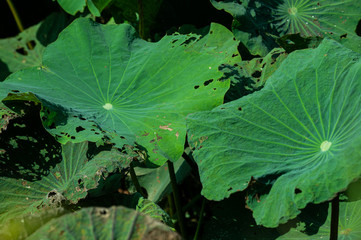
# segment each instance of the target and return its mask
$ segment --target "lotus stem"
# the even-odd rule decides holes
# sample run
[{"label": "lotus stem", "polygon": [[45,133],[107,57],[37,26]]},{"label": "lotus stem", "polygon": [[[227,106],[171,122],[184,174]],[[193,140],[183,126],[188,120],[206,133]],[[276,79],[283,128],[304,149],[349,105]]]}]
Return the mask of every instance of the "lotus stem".
[{"label": "lotus stem", "polygon": [[144,17],[143,8],[143,4],[142,0],[138,0],[138,5],[139,21],[139,35],[143,40],[144,38]]},{"label": "lotus stem", "polygon": [[[15,7],[11,0],[7,0],[7,3],[14,18],[18,28],[20,32],[23,32],[24,30],[24,28],[21,21],[20,17],[17,12]],[[29,49],[33,49],[33,47],[31,43],[29,42],[27,42],[27,45]]]},{"label": "lotus stem", "polygon": [[132,181],[135,187],[137,192],[139,192],[145,199],[146,197],[139,183],[138,179],[134,170],[133,163],[130,163],[129,173],[130,173]]},{"label": "lotus stem", "polygon": [[337,196],[332,200],[331,207],[331,223],[330,236],[330,240],[337,240],[338,238],[338,232],[339,214],[339,196],[337,193]]},{"label": "lotus stem", "polygon": [[169,206],[169,214],[172,219],[173,219],[174,213],[174,206],[173,199],[172,195],[168,194],[170,195],[167,195],[167,198]]},{"label": "lotus stem", "polygon": [[177,185],[176,174],[175,176],[174,166],[172,162],[168,160],[168,169],[171,182],[172,186],[174,201],[177,213],[177,217],[180,230],[180,232],[183,238],[186,238],[186,234],[184,224],[184,218],[180,200],[179,190]]},{"label": "lotus stem", "polygon": [[206,198],[203,197],[201,209],[199,216],[199,220],[197,226],[196,232],[194,238],[194,240],[197,240],[199,235],[200,230],[203,222],[204,216],[204,211],[206,202]]}]

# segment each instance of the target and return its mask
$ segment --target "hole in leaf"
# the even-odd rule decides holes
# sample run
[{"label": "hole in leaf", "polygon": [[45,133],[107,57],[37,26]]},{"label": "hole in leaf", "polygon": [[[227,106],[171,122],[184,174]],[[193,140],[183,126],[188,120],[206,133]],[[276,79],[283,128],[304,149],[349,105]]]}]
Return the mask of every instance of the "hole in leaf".
[{"label": "hole in leaf", "polygon": [[50,191],[48,194],[48,198],[50,198],[56,195],[56,192],[54,191]]},{"label": "hole in leaf", "polygon": [[81,131],[84,131],[86,129],[80,126],[78,126],[77,128],[76,126],[76,131],[77,133]]},{"label": "hole in leaf", "polygon": [[99,213],[102,215],[106,215],[107,214],[107,210],[106,209],[103,209],[99,210]]},{"label": "hole in leaf", "polygon": [[81,117],[78,118],[81,120],[87,120],[85,118]]},{"label": "hole in leaf", "polygon": [[255,71],[252,75],[252,77],[259,78],[261,75],[261,71]]},{"label": "hole in leaf", "polygon": [[182,46],[183,45],[187,45],[193,42],[194,41],[198,40],[197,39],[196,37],[190,37],[190,38],[184,41],[181,45]]},{"label": "hole in leaf", "polygon": [[231,187],[226,191],[230,191],[234,188]]},{"label": "hole in leaf", "polygon": [[209,79],[211,80],[208,80],[204,82],[204,86],[206,86],[210,84],[212,81],[213,83],[213,79]]},{"label": "hole in leaf", "polygon": [[33,49],[36,45],[36,42],[34,40],[30,40],[32,41],[27,42],[28,49],[30,50],[32,49],[29,49],[29,47],[30,45]]},{"label": "hole in leaf", "polygon": [[242,107],[238,107],[238,110],[241,111],[242,111]]},{"label": "hole in leaf", "polygon": [[346,33],[342,35],[341,34],[340,39],[344,39],[347,38],[347,33]]},{"label": "hole in leaf", "polygon": [[214,91],[216,91],[216,88],[213,88]]},{"label": "hole in leaf", "polygon": [[238,56],[238,54],[233,54],[232,57],[234,57]]},{"label": "hole in leaf", "polygon": [[75,138],[75,136],[70,136],[72,137],[70,138],[74,140]]},{"label": "hole in leaf", "polygon": [[357,35],[361,37],[361,21],[360,19],[356,28],[356,31],[355,31]]},{"label": "hole in leaf", "polygon": [[125,137],[121,136],[120,137],[121,139],[125,139]]},{"label": "hole in leaf", "polygon": [[199,85],[197,85],[193,87],[195,88],[193,89],[198,89],[199,87]]},{"label": "hole in leaf", "polygon": [[83,179],[78,179],[78,184],[81,184],[82,180]]},{"label": "hole in leaf", "polygon": [[295,188],[295,194],[299,194],[303,192],[298,188]]},{"label": "hole in leaf", "polygon": [[147,190],[143,187],[141,187],[142,191],[145,196],[143,197],[148,198],[148,194]]},{"label": "hole in leaf", "polygon": [[213,34],[213,31],[210,31],[209,34]]},{"label": "hole in leaf", "polygon": [[16,49],[16,52],[24,56],[27,56],[28,54],[28,53],[23,47],[21,48]]}]

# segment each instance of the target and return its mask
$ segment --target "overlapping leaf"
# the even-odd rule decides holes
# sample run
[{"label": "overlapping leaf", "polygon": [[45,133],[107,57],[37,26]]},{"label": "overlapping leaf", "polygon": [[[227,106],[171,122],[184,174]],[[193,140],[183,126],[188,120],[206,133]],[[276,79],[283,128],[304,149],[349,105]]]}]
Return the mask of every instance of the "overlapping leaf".
[{"label": "overlapping leaf", "polygon": [[122,154],[117,151],[103,151],[89,161],[86,155],[88,147],[87,142],[77,144],[69,143],[63,146],[62,161],[49,171],[50,173],[35,181],[28,181],[18,178],[4,177],[0,177],[0,199],[3,203],[0,207],[0,224],[1,224],[11,219],[20,217],[26,214],[36,212],[38,208],[48,206],[57,207],[61,205],[63,201],[68,201],[68,203],[76,203],[81,199],[86,197],[89,190],[96,188],[100,180],[107,177],[111,173],[118,171],[128,166],[130,162],[126,155]]},{"label": "overlapping leaf", "polygon": [[131,0],[117,0],[113,2],[111,9],[112,14],[116,22],[122,22],[127,21],[133,25],[134,27],[138,26],[137,28],[141,31],[140,35],[145,39],[151,38],[151,31],[159,25],[156,19],[161,8],[163,0],[149,0],[145,1]]},{"label": "overlapping leaf", "polygon": [[59,239],[59,237],[66,239],[113,239],[117,240],[130,239],[162,239],[161,237],[168,239],[181,239],[180,236],[165,225],[147,216],[145,216],[136,211],[122,207],[112,207],[110,208],[86,208],[71,214],[67,214],[52,220],[38,230],[27,239],[30,240],[41,239],[45,240],[49,239]]},{"label": "overlapping leaf", "polygon": [[356,34],[356,29],[361,18],[360,10],[361,2],[357,0],[321,0],[317,1],[309,0],[241,0],[221,1],[211,0],[212,4],[218,9],[223,9],[233,15],[236,20],[233,25],[235,36],[250,50],[251,54],[264,56],[272,49],[276,47],[275,38],[282,36],[286,34],[299,33],[304,37],[315,36],[332,38],[340,42],[355,51],[360,52],[361,46],[361,37]]},{"label": "overlapping leaf", "polygon": [[98,16],[99,17],[103,9],[111,3],[111,0],[57,0],[57,1],[62,8],[68,13],[72,15],[74,15],[79,12],[83,12],[86,6],[87,6],[89,10],[94,16]]},{"label": "overlapping leaf", "polygon": [[263,89],[240,99],[218,107],[211,111],[192,114],[188,118],[189,140],[195,149],[194,156],[199,166],[204,196],[210,199],[220,200],[239,190],[244,190],[249,186],[248,204],[252,210],[257,223],[270,227],[274,227],[293,218],[309,203],[318,203],[329,200],[338,192],[346,188],[349,183],[361,175],[361,155],[359,150],[361,146],[361,128],[359,123],[361,119],[360,95],[361,89],[361,66],[360,55],[351,51],[332,40],[324,40],[318,48],[293,52],[288,57],[268,80]]},{"label": "overlapping leaf", "polygon": [[[280,65],[287,55],[283,49],[279,48],[275,48],[268,54],[264,57],[260,58],[254,58],[248,61],[242,61],[241,63],[231,66],[227,66],[222,70],[231,75],[231,86],[229,90],[225,96],[225,103],[237,99],[253,92],[259,90],[263,87],[267,80]],[[239,72],[239,74],[231,74],[234,72]]]},{"label": "overlapping leaf", "polygon": [[[338,240],[358,240],[361,235],[361,200],[356,202],[341,202],[340,205],[339,219],[338,236]],[[304,228],[300,225],[296,228],[292,228],[288,233],[276,239],[279,240],[287,240],[291,239],[298,240],[304,240],[325,239],[329,238],[330,234],[331,216],[331,202],[330,204],[328,214],[328,216],[326,220],[315,234],[310,235],[305,233]],[[312,221],[315,219],[310,219],[308,220]]]},{"label": "overlapping leaf", "polygon": [[[145,168],[135,167],[134,169],[137,176],[140,184],[147,192],[147,199],[148,199],[157,203],[161,200],[164,195],[170,194],[172,190],[171,185],[167,163],[162,166],[157,168]],[[190,167],[185,160],[182,158],[174,163],[174,167],[177,180],[178,183],[181,183],[184,179],[190,172]],[[134,193],[136,190],[134,186],[130,186],[129,191]]]},{"label": "overlapping leaf", "polygon": [[210,33],[202,38],[195,34],[167,36],[155,43],[146,42],[136,37],[134,29],[128,25],[118,25],[103,26],[86,19],[77,19],[60,35],[58,40],[47,48],[44,54],[42,66],[17,72],[1,84],[0,97],[4,98],[9,91],[31,91],[46,105],[56,109],[61,109],[66,116],[77,115],[94,121],[104,130],[117,133],[124,139],[123,144],[136,142],[146,148],[151,162],[160,166],[168,159],[175,161],[182,155],[185,139],[185,115],[196,111],[210,109],[222,103],[224,95],[229,87],[229,80],[221,78],[223,73],[218,69],[220,65],[240,60],[237,51],[237,43],[228,29],[216,24],[212,25]]}]

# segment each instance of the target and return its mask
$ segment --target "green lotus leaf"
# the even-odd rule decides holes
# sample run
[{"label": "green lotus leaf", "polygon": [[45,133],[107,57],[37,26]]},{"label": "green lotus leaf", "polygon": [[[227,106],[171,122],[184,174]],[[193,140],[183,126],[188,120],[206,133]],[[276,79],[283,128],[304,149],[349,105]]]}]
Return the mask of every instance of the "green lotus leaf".
[{"label": "green lotus leaf", "polygon": [[162,222],[171,227],[173,226],[172,220],[171,220],[169,216],[164,210],[151,200],[141,197],[140,199],[139,197],[138,203],[136,207],[136,210],[144,214],[146,214],[153,218],[158,220]]},{"label": "green lotus leaf", "polygon": [[64,14],[58,14],[54,13],[48,17],[42,22],[25,30],[15,37],[3,39],[0,39],[0,60],[6,65],[8,73],[5,73],[0,70],[0,81],[4,80],[11,72],[15,72],[21,69],[41,65],[42,59],[42,54],[46,46],[57,38],[59,32],[65,28],[69,21]]},{"label": "green lotus leaf", "polygon": [[5,240],[22,240],[26,239],[33,233],[43,225],[52,219],[60,216],[64,214],[70,212],[62,208],[44,208],[39,211],[33,214],[20,217],[21,218],[12,219],[5,224],[0,224],[0,239]]},{"label": "green lotus leaf", "polygon": [[[129,239],[161,239],[161,235],[165,239],[181,239],[180,236],[165,225],[155,220],[148,216],[143,215],[134,210],[121,207],[102,208],[98,207],[96,208],[85,208],[74,213],[64,215],[58,218],[52,220],[39,229],[33,234],[27,238],[27,240],[38,239],[46,240],[49,239],[57,239],[61,238],[66,239],[114,239],[118,240]],[[146,238],[151,236],[154,238]]]},{"label": "green lotus leaf", "polygon": [[252,210],[257,223],[269,227],[274,227],[293,218],[309,203],[319,203],[331,199],[338,192],[346,188],[348,184],[359,177],[361,173],[361,152],[356,150],[361,147],[360,131],[361,109],[359,104],[361,88],[361,67],[360,54],[353,52],[332,40],[325,39],[318,48],[296,51],[290,54],[267,81],[265,87],[259,91],[206,112],[191,114],[187,119],[189,141],[195,149],[194,156],[198,164],[203,187],[202,194],[209,199],[220,200],[227,197],[232,193],[249,187],[248,205]]},{"label": "green lotus leaf", "polygon": [[359,10],[361,7],[361,2],[357,0],[322,0],[318,1],[308,0],[241,0],[221,1],[211,0],[212,4],[218,9],[223,9],[233,15],[235,19],[233,28],[236,38],[242,42],[249,50],[252,54],[264,56],[272,49],[277,46],[275,42],[276,38],[288,34],[300,33],[304,37],[328,37],[336,40],[355,51],[360,52],[361,46],[361,38],[356,34],[356,30],[358,23],[361,19],[361,15]]},{"label": "green lotus leaf", "polygon": [[79,12],[83,12],[86,6],[87,6],[90,12],[95,16],[99,17],[103,9],[108,6],[111,2],[111,0],[57,0],[58,4],[68,13],[72,15],[74,15]]},{"label": "green lotus leaf", "polygon": [[111,173],[116,172],[124,168],[129,166],[130,160],[127,156],[115,150],[109,151],[103,151],[98,154],[92,159],[88,159],[86,155],[88,148],[87,142],[74,144],[70,142],[62,147],[62,157],[61,162],[51,169],[48,174],[43,176],[40,180],[28,181],[20,178],[4,177],[0,176],[0,198],[2,202],[0,209],[0,225],[11,219],[38,212],[38,208],[50,206],[51,207],[59,207],[65,201],[69,203],[76,203],[81,199],[86,197],[89,190],[96,188],[100,180],[105,179]]},{"label": "green lotus leaf", "polygon": [[[148,199],[156,203],[160,201],[165,195],[170,194],[172,190],[171,188],[171,184],[168,169],[168,165],[164,164],[163,166],[156,168],[149,168],[135,167],[134,169],[139,181],[140,185],[146,190],[147,194],[147,199]],[[174,163],[174,167],[177,180],[177,183],[181,183],[186,176],[190,173],[190,167],[185,160],[182,158]],[[128,189],[131,192],[136,192],[134,185],[130,185]],[[131,181],[129,178],[129,182]]]},{"label": "green lotus leaf", "polygon": [[161,165],[168,159],[174,161],[178,160],[183,151],[185,140],[185,115],[200,110],[208,110],[222,103],[224,95],[229,87],[229,80],[220,78],[224,75],[217,67],[240,60],[237,51],[237,42],[226,28],[217,24],[212,25],[209,35],[202,37],[192,34],[167,36],[154,43],[147,42],[137,37],[133,28],[128,25],[100,25],[88,19],[77,19],[65,30],[60,35],[57,41],[48,47],[44,53],[42,66],[20,71],[8,77],[0,86],[0,98],[4,98],[9,91],[33,92],[50,109],[62,109],[62,114],[69,117],[76,115],[97,123],[100,128],[109,132],[115,132],[123,138],[122,143],[131,144],[135,141],[147,149],[150,161],[157,165]]}]

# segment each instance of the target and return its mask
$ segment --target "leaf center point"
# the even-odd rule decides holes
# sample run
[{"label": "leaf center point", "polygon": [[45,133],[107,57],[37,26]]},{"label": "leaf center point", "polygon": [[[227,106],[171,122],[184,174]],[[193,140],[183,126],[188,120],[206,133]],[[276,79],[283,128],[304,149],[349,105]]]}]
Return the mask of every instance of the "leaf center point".
[{"label": "leaf center point", "polygon": [[103,105],[103,108],[107,110],[109,110],[113,109],[113,105],[109,103],[105,103],[107,104]]},{"label": "leaf center point", "polygon": [[288,9],[289,14],[292,15],[296,15],[298,11],[296,7],[292,7]]},{"label": "leaf center point", "polygon": [[332,142],[330,142],[326,140],[327,141],[322,142],[320,146],[321,151],[324,152],[329,150],[332,144]]}]

